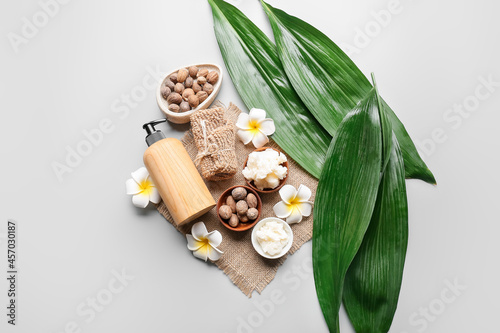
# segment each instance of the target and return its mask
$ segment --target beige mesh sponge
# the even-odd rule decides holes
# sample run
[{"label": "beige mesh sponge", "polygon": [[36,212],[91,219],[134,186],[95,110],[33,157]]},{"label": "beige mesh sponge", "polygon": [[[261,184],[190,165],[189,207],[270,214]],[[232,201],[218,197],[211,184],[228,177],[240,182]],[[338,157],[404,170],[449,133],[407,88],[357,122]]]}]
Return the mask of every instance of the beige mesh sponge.
[{"label": "beige mesh sponge", "polygon": [[218,181],[232,178],[236,173],[238,168],[235,150],[235,137],[234,126],[232,122],[224,117],[224,109],[220,107],[210,109],[200,110],[190,117],[193,137],[198,150],[198,154],[194,162],[200,167],[203,178],[210,181]]}]

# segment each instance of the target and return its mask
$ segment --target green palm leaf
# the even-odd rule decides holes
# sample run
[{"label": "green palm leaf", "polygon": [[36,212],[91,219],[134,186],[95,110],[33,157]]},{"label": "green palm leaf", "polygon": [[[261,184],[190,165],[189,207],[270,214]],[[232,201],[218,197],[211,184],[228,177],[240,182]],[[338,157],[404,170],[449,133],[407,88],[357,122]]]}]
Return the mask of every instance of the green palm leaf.
[{"label": "green palm leaf", "polygon": [[[274,33],[279,55],[286,73],[296,91],[304,103],[324,128],[333,136],[345,115],[363,98],[371,91],[372,85],[350,58],[332,41],[324,34],[309,24],[261,1],[270,21]],[[420,157],[404,126],[387,104],[382,102],[385,106],[394,131],[400,144],[405,163],[406,177],[421,179],[432,184],[436,183],[434,177]]]},{"label": "green palm leaf", "polygon": [[394,135],[394,145],[379,188],[377,200],[371,221],[360,248],[350,266],[346,275],[345,280],[343,299],[347,313],[357,333],[384,333],[389,331],[396,309],[401,286],[408,239],[408,212],[403,159],[399,145]]},{"label": "green palm leaf", "polygon": [[384,172],[390,158],[394,143],[393,136],[393,130],[391,121],[387,118],[387,108],[383,102],[379,94],[378,87],[376,83],[375,77],[374,73],[371,74],[374,85],[374,88],[373,88],[376,100],[378,112],[380,120],[381,126],[382,148],[382,160],[381,171]]},{"label": "green palm leaf", "polygon": [[315,283],[318,299],[328,326],[331,332],[339,332],[338,316],[342,298],[344,279],[348,269],[360,246],[371,219],[377,196],[382,160],[383,138],[379,113],[377,93],[374,88],[366,98],[359,103],[353,111],[349,113],[341,123],[330,146],[317,190],[315,204],[313,234],[313,262]]},{"label": "green palm leaf", "polygon": [[276,123],[276,131],[273,138],[283,150],[287,153],[305,169],[318,179],[320,174],[331,138],[304,105],[288,80],[278,56],[275,46],[263,32],[235,7],[221,0],[209,0],[213,12],[215,32],[224,61],[231,78],[243,101],[248,108],[260,108],[266,110]]}]

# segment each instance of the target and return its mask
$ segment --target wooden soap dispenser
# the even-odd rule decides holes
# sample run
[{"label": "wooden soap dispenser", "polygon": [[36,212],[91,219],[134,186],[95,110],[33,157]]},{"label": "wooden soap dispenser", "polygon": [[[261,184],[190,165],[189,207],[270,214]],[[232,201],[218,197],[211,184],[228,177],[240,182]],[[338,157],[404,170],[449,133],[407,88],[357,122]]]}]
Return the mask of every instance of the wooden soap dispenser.
[{"label": "wooden soap dispenser", "polygon": [[143,129],[147,131],[146,142],[149,146],[144,153],[144,163],[160,195],[173,218],[176,225],[183,225],[206,213],[216,205],[214,200],[198,171],[183,145],[178,139],[172,138],[166,138],[164,134],[160,130],[156,130],[155,126],[166,121],[166,119],[160,119],[144,124]]}]

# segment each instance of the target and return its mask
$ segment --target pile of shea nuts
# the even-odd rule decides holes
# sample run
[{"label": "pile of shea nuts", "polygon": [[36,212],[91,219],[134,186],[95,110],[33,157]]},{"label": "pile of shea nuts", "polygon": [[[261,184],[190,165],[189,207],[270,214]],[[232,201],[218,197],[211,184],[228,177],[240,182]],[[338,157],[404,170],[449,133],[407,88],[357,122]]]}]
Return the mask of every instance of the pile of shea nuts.
[{"label": "pile of shea nuts", "polygon": [[250,223],[255,221],[259,215],[258,207],[258,198],[252,193],[247,193],[247,190],[243,187],[238,187],[232,190],[231,195],[228,196],[224,205],[220,206],[218,213],[221,218],[228,223],[231,227],[235,228],[241,223]]}]

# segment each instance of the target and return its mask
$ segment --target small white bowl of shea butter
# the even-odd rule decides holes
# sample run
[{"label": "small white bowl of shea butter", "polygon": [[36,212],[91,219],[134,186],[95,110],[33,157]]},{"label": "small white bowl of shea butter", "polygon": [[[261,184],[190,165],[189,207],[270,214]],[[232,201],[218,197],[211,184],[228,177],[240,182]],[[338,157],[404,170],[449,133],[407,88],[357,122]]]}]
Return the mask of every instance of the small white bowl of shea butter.
[{"label": "small white bowl of shea butter", "polygon": [[289,225],[284,221],[275,217],[269,217],[271,218],[266,218],[258,222],[253,229],[251,237],[252,244],[255,250],[262,256],[269,259],[276,259],[281,257],[289,251],[293,242],[293,233]]}]

